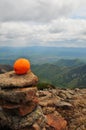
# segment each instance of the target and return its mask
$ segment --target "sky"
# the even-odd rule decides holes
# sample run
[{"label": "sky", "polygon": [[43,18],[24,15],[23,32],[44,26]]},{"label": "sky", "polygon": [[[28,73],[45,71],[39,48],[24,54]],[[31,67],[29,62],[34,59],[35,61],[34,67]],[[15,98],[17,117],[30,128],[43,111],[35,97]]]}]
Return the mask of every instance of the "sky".
[{"label": "sky", "polygon": [[43,46],[68,47],[86,47],[86,0],[0,0],[0,46]]}]

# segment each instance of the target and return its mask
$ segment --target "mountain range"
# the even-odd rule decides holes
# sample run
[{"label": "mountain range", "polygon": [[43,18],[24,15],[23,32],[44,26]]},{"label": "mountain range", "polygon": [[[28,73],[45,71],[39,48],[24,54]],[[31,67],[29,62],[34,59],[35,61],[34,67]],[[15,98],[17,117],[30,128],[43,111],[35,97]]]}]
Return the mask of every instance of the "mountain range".
[{"label": "mountain range", "polygon": [[80,59],[85,61],[86,63],[86,48],[72,48],[56,47],[46,47],[35,46],[31,47],[0,47],[0,63],[4,64],[8,64],[12,65],[14,63],[15,59],[16,59],[20,57],[28,58],[31,62],[31,64],[39,64],[37,65],[41,64],[50,63],[56,62],[60,59]]},{"label": "mountain range", "polygon": [[[52,50],[47,53],[47,51],[48,47],[45,52],[42,51],[40,47],[36,51],[32,46],[32,49],[30,50],[23,48],[19,52],[19,48],[4,48],[0,50],[0,69],[1,79],[0,81],[4,79],[2,77],[2,73],[13,70],[13,64],[16,58],[23,57],[30,59],[31,63],[31,69],[34,74],[38,76],[39,81],[37,85],[38,89],[38,91],[34,90],[37,89],[26,85],[27,89],[23,88],[22,91],[23,95],[24,95],[22,99],[21,94],[21,93],[19,89],[15,90],[11,83],[9,86],[7,81],[8,81],[6,76],[4,80],[5,81],[7,82],[8,87],[4,89],[1,88],[1,97],[0,118],[0,130],[5,129],[5,130],[10,129],[9,126],[13,128],[13,126],[15,127],[20,125],[20,123],[22,127],[22,121],[23,121],[23,126],[27,125],[26,121],[30,120],[30,127],[27,128],[30,129],[44,129],[42,128],[47,129],[59,129],[80,130],[85,130],[86,126],[86,96],[86,68],[85,49],[77,50],[76,48],[76,54],[75,52],[74,54],[72,48],[69,54],[68,50],[64,49],[60,55],[57,55],[57,51]],[[24,96],[27,96],[27,91],[33,91],[28,93],[33,96],[34,96],[34,101],[29,104],[30,109],[26,109],[28,108],[28,104],[23,102],[23,106],[21,101],[26,100],[24,99],[28,100],[28,98],[24,98]],[[20,102],[18,110],[15,107],[15,101]],[[11,104],[12,108],[8,109],[9,103]],[[11,74],[7,77],[12,78],[14,76]],[[25,78],[25,75],[21,76],[23,77],[22,82]],[[32,95],[32,93],[34,93],[37,92],[37,95]],[[67,57],[64,51],[67,51]],[[20,113],[19,111],[20,107],[22,111]],[[24,118],[24,122],[22,118],[21,122],[21,117]],[[16,82],[16,78],[14,78],[15,80],[15,84]],[[78,89],[80,88],[85,88],[85,89]],[[36,107],[34,103],[36,103],[37,107]],[[14,122],[15,125],[13,125],[13,120]],[[24,114],[23,116],[19,114]],[[40,114],[38,117],[36,115]],[[2,82],[1,85],[3,84],[4,82]],[[39,90],[39,89],[43,89],[44,90]],[[5,108],[1,109],[3,108],[2,107],[7,107]],[[33,79],[33,83],[35,83],[34,81]],[[33,99],[30,95],[29,98],[30,97]],[[23,84],[21,85],[24,85],[24,81]],[[8,100],[10,99],[11,101]],[[11,102],[14,101],[13,103]],[[13,106],[14,103],[14,108]],[[30,112],[29,114],[27,113]],[[15,115],[15,120],[14,118]],[[31,124],[32,121],[32,126]],[[4,102],[4,106],[3,105]]]},{"label": "mountain range", "polygon": [[[59,60],[61,61],[57,61],[59,62],[55,64],[48,64],[36,65],[32,65],[32,69],[35,74],[36,72],[36,74],[39,78],[40,79],[39,82],[48,83],[49,83],[56,86],[57,87],[68,88],[66,87],[73,88],[77,88],[75,87],[81,88],[85,88],[86,86],[86,64],[84,63],[79,62],[79,60],[69,60],[69,63],[68,60]],[[63,63],[64,64],[59,64],[59,63]]]},{"label": "mountain range", "polygon": [[57,87],[61,87],[65,88],[66,87],[73,88],[78,87],[82,88],[86,87],[86,52],[86,48],[66,48],[48,47],[0,47],[0,73],[5,73],[3,72],[9,71],[13,69],[12,67],[14,62],[17,58],[22,57],[29,59],[31,63],[31,68],[34,73],[39,77],[39,83],[48,83],[53,85]]},{"label": "mountain range", "polygon": [[[31,70],[37,75],[39,79],[39,84],[41,85],[41,89],[43,84],[44,86],[49,84],[56,87],[67,88],[77,88],[75,87],[82,88],[86,88],[86,64],[76,59],[77,60],[66,60],[62,59],[60,60],[54,64],[46,63],[47,64],[37,65],[31,65]],[[0,73],[5,73],[5,72],[13,70],[13,67],[10,65],[0,64]],[[61,63],[63,64],[60,64]]]}]

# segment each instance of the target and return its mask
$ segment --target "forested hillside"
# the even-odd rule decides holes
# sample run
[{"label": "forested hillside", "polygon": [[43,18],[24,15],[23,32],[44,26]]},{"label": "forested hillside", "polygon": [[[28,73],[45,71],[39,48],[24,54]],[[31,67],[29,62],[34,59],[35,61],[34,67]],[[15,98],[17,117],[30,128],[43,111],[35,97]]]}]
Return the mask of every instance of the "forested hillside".
[{"label": "forested hillside", "polygon": [[50,64],[36,65],[32,65],[32,69],[35,74],[36,72],[36,74],[39,78],[39,82],[43,82],[47,83],[46,82],[54,85],[60,87],[66,87],[73,88],[78,87],[83,88],[81,87],[86,87],[86,64],[79,62],[79,60],[76,64],[76,60],[72,61],[71,62],[73,64],[70,64],[70,60],[69,61],[69,67],[68,64],[68,59],[66,64],[66,60],[64,60],[65,67],[64,65],[57,64],[53,65],[55,64]]},{"label": "forested hillside", "polygon": [[[31,70],[37,75],[39,79],[39,83],[51,84],[52,85],[56,87],[64,87],[62,88],[66,87],[73,88],[79,87],[80,88],[85,88],[86,86],[86,63],[81,61],[82,60],[76,59],[61,59],[56,62],[42,64],[38,63],[40,64],[32,64],[31,62]],[[12,66],[5,64],[1,64],[0,67],[0,73],[5,73],[3,72],[9,71],[13,69]],[[10,60],[9,61],[10,63]]]}]

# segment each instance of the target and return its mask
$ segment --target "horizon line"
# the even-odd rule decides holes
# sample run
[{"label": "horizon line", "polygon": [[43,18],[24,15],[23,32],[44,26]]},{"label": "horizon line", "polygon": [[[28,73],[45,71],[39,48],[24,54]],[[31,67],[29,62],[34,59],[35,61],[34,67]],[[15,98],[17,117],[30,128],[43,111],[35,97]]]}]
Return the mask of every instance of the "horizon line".
[{"label": "horizon line", "polygon": [[28,46],[29,45],[21,46],[10,46],[2,45],[4,46],[0,46],[0,48],[4,47],[2,48],[7,47],[13,47],[17,48],[30,47],[40,47],[53,48],[86,48],[86,47],[83,46],[81,47],[76,46],[78,47],[71,46],[73,47],[65,46],[39,46],[41,45],[37,46],[39,45],[35,46],[36,45]]}]

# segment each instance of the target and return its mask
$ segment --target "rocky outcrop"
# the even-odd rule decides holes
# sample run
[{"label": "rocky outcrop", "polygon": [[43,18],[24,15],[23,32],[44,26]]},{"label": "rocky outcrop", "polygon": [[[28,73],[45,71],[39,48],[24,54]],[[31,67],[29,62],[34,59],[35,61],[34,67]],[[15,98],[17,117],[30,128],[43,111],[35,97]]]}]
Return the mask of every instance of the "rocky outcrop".
[{"label": "rocky outcrop", "polygon": [[39,106],[37,94],[37,89],[36,84],[38,80],[37,76],[34,75],[31,71],[24,75],[16,75],[14,71],[11,71],[0,75],[0,109],[1,107],[0,114],[0,123],[1,129],[8,127],[10,129],[14,130],[18,130],[35,129],[35,125],[39,124],[36,122],[40,122],[38,123],[43,125],[38,125],[40,130],[41,129],[45,126],[44,125],[46,118],[43,113],[41,107]]},{"label": "rocky outcrop", "polygon": [[13,71],[11,71],[0,75],[0,87],[3,88],[8,88],[6,87],[14,88],[18,87],[16,88],[21,87],[33,86],[37,84],[38,80],[37,76],[35,75],[30,71],[26,74],[22,75],[18,75],[14,73],[16,72]]},{"label": "rocky outcrop", "polygon": [[24,75],[16,75],[14,71],[11,71],[0,75],[0,130],[4,130],[2,129],[9,130],[86,130],[86,89],[79,89],[77,88],[72,90],[70,89],[61,89],[59,88],[55,89],[37,90],[37,86],[36,86],[38,79],[31,71]]},{"label": "rocky outcrop", "polygon": [[70,89],[62,89],[58,88],[56,89],[45,90],[41,91],[41,90],[38,92],[39,96],[39,103],[42,108],[44,114],[47,116],[48,120],[48,124],[52,127],[51,130],[86,130],[86,89],[79,89],[77,88],[72,90]]}]

